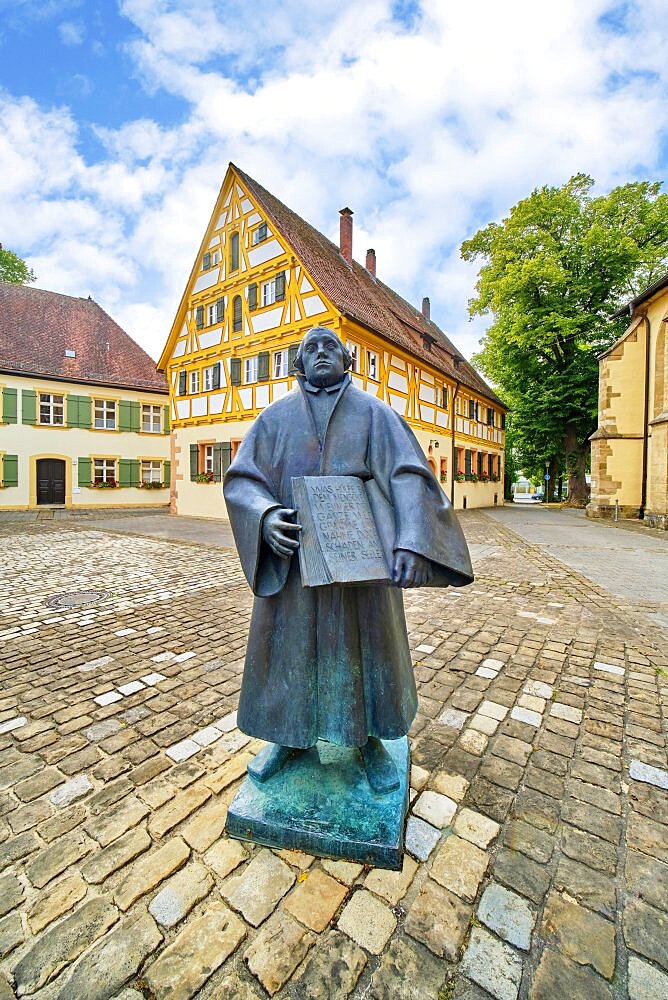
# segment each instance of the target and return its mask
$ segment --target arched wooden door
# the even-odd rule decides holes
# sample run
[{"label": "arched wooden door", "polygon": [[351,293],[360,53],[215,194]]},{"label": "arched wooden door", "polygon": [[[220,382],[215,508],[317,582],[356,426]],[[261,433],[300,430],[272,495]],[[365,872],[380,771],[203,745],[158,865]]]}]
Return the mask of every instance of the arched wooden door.
[{"label": "arched wooden door", "polygon": [[37,505],[65,504],[65,461],[61,459],[46,458],[37,460],[36,466],[37,482]]}]

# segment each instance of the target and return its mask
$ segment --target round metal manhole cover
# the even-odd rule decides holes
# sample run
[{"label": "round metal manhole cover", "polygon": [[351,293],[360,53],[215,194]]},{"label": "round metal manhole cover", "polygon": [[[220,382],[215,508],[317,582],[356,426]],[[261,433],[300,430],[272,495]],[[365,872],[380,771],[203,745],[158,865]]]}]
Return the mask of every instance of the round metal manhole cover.
[{"label": "round metal manhole cover", "polygon": [[51,608],[70,608],[94,604],[98,603],[104,600],[109,596],[108,592],[102,590],[92,591],[56,595],[46,600],[46,605]]}]

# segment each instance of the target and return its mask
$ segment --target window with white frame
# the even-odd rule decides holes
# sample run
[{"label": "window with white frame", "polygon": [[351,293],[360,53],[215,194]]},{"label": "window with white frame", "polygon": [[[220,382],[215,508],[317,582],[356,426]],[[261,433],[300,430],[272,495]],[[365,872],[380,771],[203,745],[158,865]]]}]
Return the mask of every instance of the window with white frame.
[{"label": "window with white frame", "polygon": [[288,373],[288,349],[274,352],[273,361],[273,377],[276,379],[287,377]]},{"label": "window with white frame", "polygon": [[162,407],[158,405],[142,404],[142,431],[150,433],[161,433],[161,425]]},{"label": "window with white frame", "polygon": [[55,425],[64,426],[64,395],[48,393],[40,393],[40,410],[39,419],[41,424]]},{"label": "window with white frame", "polygon": [[209,327],[216,323],[216,318],[217,312],[215,303],[208,305],[207,315],[208,323]]},{"label": "window with white frame", "polygon": [[214,469],[214,446],[211,444],[204,446],[204,463],[203,473],[213,473]]},{"label": "window with white frame", "polygon": [[251,244],[254,246],[267,239],[268,234],[266,222],[262,222],[257,228],[252,231],[251,238]]},{"label": "window with white frame", "polygon": [[162,462],[158,460],[142,460],[141,465],[141,479],[143,483],[147,483],[162,482]]},{"label": "window with white frame", "polygon": [[368,377],[374,380],[378,381],[378,356],[375,352],[369,351],[367,353],[367,373]]},{"label": "window with white frame", "polygon": [[262,306],[266,306],[272,304],[276,301],[276,284],[275,277],[261,284],[262,294]]},{"label": "window with white frame", "polygon": [[213,389],[214,373],[214,367],[210,366],[203,369],[203,388],[205,392]]},{"label": "window with white frame", "polygon": [[116,461],[113,459],[94,458],[94,483],[105,482],[116,482]]},{"label": "window with white frame", "polygon": [[115,401],[96,399],[94,401],[94,427],[97,429],[116,429],[116,405]]},{"label": "window with white frame", "polygon": [[245,358],[244,365],[244,381],[246,384],[257,382],[258,378],[258,356]]},{"label": "window with white frame", "polygon": [[190,371],[190,387],[189,391],[191,395],[199,392],[200,381],[199,376],[199,371]]},{"label": "window with white frame", "polygon": [[352,360],[351,369],[352,372],[359,373],[360,367],[360,350],[358,345],[347,340],[346,346]]}]

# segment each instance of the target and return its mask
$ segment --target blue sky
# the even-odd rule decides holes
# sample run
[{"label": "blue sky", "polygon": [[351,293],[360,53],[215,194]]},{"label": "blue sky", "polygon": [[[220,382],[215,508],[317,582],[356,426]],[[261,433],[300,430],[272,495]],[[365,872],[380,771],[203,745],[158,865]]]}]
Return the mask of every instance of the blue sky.
[{"label": "blue sky", "polygon": [[665,1],[551,0],[353,0],[198,0],[0,0],[0,242],[26,257],[38,275],[38,286],[76,295],[90,294],[155,357],[159,356],[229,159],[235,162],[330,237],[337,240],[339,207],[354,208],[354,256],[363,262],[367,247],[376,247],[379,276],[416,305],[429,294],[433,316],[469,357],[475,349],[486,322],[469,323],[466,305],[475,285],[476,269],[458,258],[461,242],[541,184],[560,184],[578,170],[592,174],[601,192],[634,179],[664,180],[668,161],[668,64],[666,58]]}]

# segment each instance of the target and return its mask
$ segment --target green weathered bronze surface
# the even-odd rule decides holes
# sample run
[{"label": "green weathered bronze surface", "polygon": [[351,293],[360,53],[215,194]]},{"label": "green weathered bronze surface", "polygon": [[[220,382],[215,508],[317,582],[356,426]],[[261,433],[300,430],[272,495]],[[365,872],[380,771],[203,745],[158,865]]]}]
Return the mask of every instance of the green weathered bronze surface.
[{"label": "green weathered bronze surface", "polygon": [[300,753],[287,762],[280,771],[266,782],[258,783],[247,776],[228,811],[226,829],[230,836],[281,849],[296,849],[312,854],[399,870],[402,864],[405,819],[408,806],[409,772],[409,753],[407,737],[383,742],[397,768],[401,784],[396,791],[383,795],[375,795],[370,788],[358,749],[319,741],[315,747]]}]

